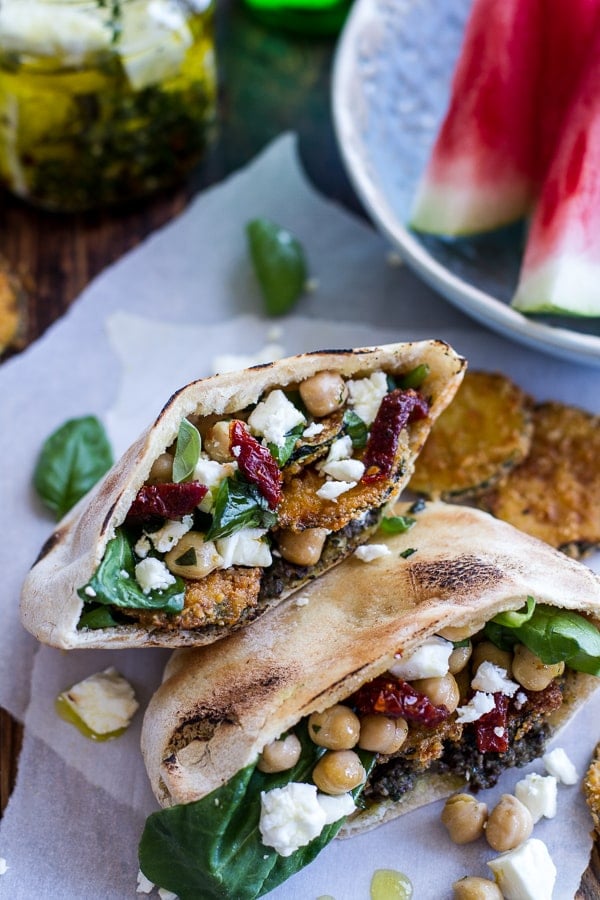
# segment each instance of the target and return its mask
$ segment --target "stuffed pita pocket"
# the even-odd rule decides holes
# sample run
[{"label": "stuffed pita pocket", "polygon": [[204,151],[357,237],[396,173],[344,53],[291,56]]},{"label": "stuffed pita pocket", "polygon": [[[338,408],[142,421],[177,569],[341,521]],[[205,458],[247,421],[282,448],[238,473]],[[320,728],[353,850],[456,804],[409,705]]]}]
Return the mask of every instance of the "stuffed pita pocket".
[{"label": "stuffed pita pocket", "polygon": [[[586,567],[480,511],[433,502],[417,513],[404,504],[387,527],[412,527],[396,536],[382,533],[361,550],[370,563],[353,556],[252,627],[202,651],[178,650],[168,663],[164,681],[147,707],[142,734],[142,748],[152,787],[164,809],[149,817],[140,847],[141,868],[148,878],[183,898],[231,896],[241,900],[262,896],[309,862],[337,832],[347,837],[446,795],[469,782],[475,787],[491,786],[504,768],[529,762],[595,686],[600,669],[600,580]],[[283,758],[290,768],[272,773],[272,761]],[[296,744],[297,759],[284,746]]]},{"label": "stuffed pita pocket", "polygon": [[352,552],[375,529],[385,506],[394,501],[412,474],[414,463],[434,421],[455,395],[466,364],[444,342],[430,341],[348,351],[317,352],[195,382],[174,394],[155,421],[92,492],[65,517],[46,544],[24,584],[21,607],[23,623],[40,640],[62,648],[84,647],[179,646],[209,643],[246,624]]}]

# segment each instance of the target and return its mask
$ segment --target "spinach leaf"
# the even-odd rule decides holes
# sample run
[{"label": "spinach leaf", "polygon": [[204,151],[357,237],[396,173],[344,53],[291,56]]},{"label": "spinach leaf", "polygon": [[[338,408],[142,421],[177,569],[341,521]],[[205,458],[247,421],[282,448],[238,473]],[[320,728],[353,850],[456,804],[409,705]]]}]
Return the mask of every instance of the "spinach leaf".
[{"label": "spinach leaf", "polygon": [[267,314],[274,316],[281,315],[289,311],[303,291],[307,276],[307,263],[302,245],[290,232],[268,219],[260,218],[251,221],[246,225],[246,230],[250,254],[256,275],[263,294]]},{"label": "spinach leaf", "polygon": [[183,419],[179,428],[176,444],[176,450],[173,465],[173,482],[178,483],[183,482],[190,479],[193,473],[199,458],[201,446],[201,441],[199,432],[187,419]]},{"label": "spinach leaf", "polygon": [[273,443],[268,443],[268,448],[271,454],[276,461],[280,468],[284,466],[291,456],[293,452],[296,443],[306,427],[306,424],[300,424],[285,434],[284,439],[284,444],[280,446]]},{"label": "spinach leaf", "polygon": [[246,527],[271,528],[277,521],[277,514],[269,509],[267,500],[261,494],[257,486],[245,481],[240,476],[222,480],[217,491],[213,513],[213,522],[205,537],[206,541],[229,536]]},{"label": "spinach leaf", "polygon": [[[319,836],[287,857],[279,856],[274,849],[263,845],[259,829],[261,791],[268,791],[292,782],[310,782],[310,775],[318,759],[325,751],[312,742],[308,736],[305,723],[294,730],[303,745],[300,760],[293,769],[273,775],[262,774],[253,765],[244,769],[225,785],[199,801],[162,810],[151,815],[146,822],[139,849],[140,866],[145,875],[154,883],[175,892],[181,900],[232,898],[236,900],[252,900],[267,893],[313,860],[323,847],[333,839],[343,824],[343,819],[325,827]],[[368,773],[374,764],[375,754],[360,751],[362,763]],[[356,800],[362,790],[361,786],[352,792]]]},{"label": "spinach leaf", "polygon": [[90,594],[85,588],[92,589],[94,603],[124,608],[159,610],[172,613],[181,611],[184,604],[185,585],[182,579],[177,577],[174,584],[162,590],[154,589],[145,594],[135,578],[135,562],[133,552],[125,531],[117,528],[115,536],[107,545],[102,562],[88,584],[78,589],[78,595],[89,604]]},{"label": "spinach leaf", "polygon": [[366,446],[368,437],[368,427],[362,418],[352,410],[347,409],[344,413],[343,418],[343,426],[345,433],[349,435],[354,449],[361,449]]},{"label": "spinach leaf", "polygon": [[544,605],[537,605],[528,618],[513,628],[498,621],[499,615],[485,626],[486,636],[503,649],[510,649],[517,643],[522,643],[541,659],[544,664],[552,664],[563,661],[570,668],[600,677],[600,633],[598,628],[578,613]]},{"label": "spinach leaf", "polygon": [[380,530],[385,533],[390,534],[406,533],[415,524],[416,520],[415,518],[408,516],[384,516],[380,522]]},{"label": "spinach leaf", "polygon": [[113,460],[111,447],[103,427],[99,420],[92,415],[67,421],[47,438],[43,445],[34,470],[33,481],[37,493],[44,504],[60,519],[96,484],[112,465]]},{"label": "spinach leaf", "polygon": [[533,597],[528,597],[526,603],[526,608],[524,612],[514,611],[510,611],[496,615],[493,620],[497,624],[506,626],[512,628],[517,628],[526,622],[530,620],[534,612],[536,604]]},{"label": "spinach leaf", "polygon": [[396,378],[396,383],[398,388],[405,389],[411,388],[416,389],[420,387],[427,377],[430,371],[429,365],[424,363],[417,366],[402,376]]},{"label": "spinach leaf", "polygon": [[91,630],[115,627],[119,624],[113,616],[109,607],[105,606],[90,606],[86,605],[77,625],[78,629],[86,628]]}]

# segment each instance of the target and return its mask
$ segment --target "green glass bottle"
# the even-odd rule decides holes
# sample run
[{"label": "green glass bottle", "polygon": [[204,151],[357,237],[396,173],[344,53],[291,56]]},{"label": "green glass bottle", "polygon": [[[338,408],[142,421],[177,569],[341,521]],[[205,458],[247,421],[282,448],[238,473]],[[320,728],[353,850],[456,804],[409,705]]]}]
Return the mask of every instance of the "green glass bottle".
[{"label": "green glass bottle", "polygon": [[247,6],[252,12],[254,16],[267,26],[306,35],[333,35],[340,31],[351,6],[352,0],[245,0]]}]

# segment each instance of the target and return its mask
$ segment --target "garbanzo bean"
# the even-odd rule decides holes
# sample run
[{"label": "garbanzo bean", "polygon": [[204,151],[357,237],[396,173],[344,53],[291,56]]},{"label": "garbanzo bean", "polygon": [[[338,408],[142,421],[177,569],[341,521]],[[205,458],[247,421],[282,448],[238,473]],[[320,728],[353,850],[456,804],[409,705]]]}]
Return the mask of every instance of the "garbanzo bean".
[{"label": "garbanzo bean", "polygon": [[427,696],[432,703],[436,706],[445,706],[449,712],[454,712],[459,704],[460,698],[460,691],[456,680],[452,674],[448,673],[445,676],[414,680],[411,683],[414,688]]},{"label": "garbanzo bean", "polygon": [[281,531],[278,536],[278,547],[283,558],[292,563],[303,566],[315,565],[320,559],[325,541],[329,532],[323,528],[310,528],[300,532],[296,532],[286,529]]},{"label": "garbanzo bean", "polygon": [[539,657],[522,644],[518,644],[515,648],[512,670],[512,677],[527,690],[536,691],[544,690],[550,684],[552,680],[564,671],[564,662],[548,665],[544,664]]},{"label": "garbanzo bean", "polygon": [[440,637],[453,642],[459,642],[468,638],[469,638],[478,631],[481,630],[482,625],[466,624],[468,625],[456,626],[448,626],[437,632]]},{"label": "garbanzo bean", "polygon": [[233,458],[230,447],[230,421],[222,420],[212,425],[207,434],[203,443],[204,449],[211,458],[219,462],[224,462],[231,461]]},{"label": "garbanzo bean", "polygon": [[442,811],[441,820],[448,832],[450,839],[457,844],[465,844],[476,840],[482,836],[487,816],[487,807],[485,803],[477,801],[473,796],[463,793],[459,793],[448,798]]},{"label": "garbanzo bean", "polygon": [[222,564],[223,560],[217,550],[213,541],[205,542],[203,532],[190,531],[184,535],[170,551],[164,557],[165,564],[172,573],[187,579],[199,579],[204,577]]},{"label": "garbanzo bean", "polygon": [[485,830],[485,835],[488,843],[495,851],[502,852],[516,848],[530,836],[533,829],[533,820],[529,809],[512,794],[504,794],[489,815]]},{"label": "garbanzo bean", "polygon": [[366,779],[366,774],[358,755],[352,750],[333,750],[325,753],[313,768],[312,778],[317,788],[327,794],[336,795],[345,793],[363,783]]},{"label": "garbanzo bean", "polygon": [[482,641],[474,646],[471,662],[471,669],[474,676],[482,662],[487,661],[506,670],[508,677],[511,677],[513,656],[511,652],[502,650],[490,641]]},{"label": "garbanzo bean", "polygon": [[348,707],[341,704],[336,704],[323,712],[310,714],[308,725],[309,737],[318,745],[333,750],[349,750],[357,744],[360,732],[360,721],[357,715]]},{"label": "garbanzo bean", "polygon": [[301,752],[301,743],[295,734],[290,734],[283,738],[273,741],[264,748],[260,756],[257,764],[257,768],[264,773],[275,773],[288,770],[294,766],[298,762]]},{"label": "garbanzo bean", "polygon": [[408,732],[408,724],[404,718],[393,718],[382,715],[369,714],[362,717],[360,721],[360,734],[358,746],[363,749],[388,755],[397,752],[405,742]]},{"label": "garbanzo bean", "polygon": [[153,463],[148,479],[148,484],[154,484],[170,482],[172,481],[173,456],[166,452],[159,455]]},{"label": "garbanzo bean", "polygon": [[455,647],[450,656],[448,661],[449,671],[451,674],[455,675],[463,671],[469,660],[472,653],[472,643],[470,642],[464,646]]},{"label": "garbanzo bean", "polygon": [[471,876],[466,876],[453,884],[454,896],[454,900],[502,900],[503,896],[496,882],[479,877]]},{"label": "garbanzo bean", "polygon": [[311,415],[319,417],[328,415],[343,406],[348,396],[348,389],[342,377],[337,373],[329,371],[324,371],[313,376],[300,383],[299,388],[300,395],[307,410]]}]

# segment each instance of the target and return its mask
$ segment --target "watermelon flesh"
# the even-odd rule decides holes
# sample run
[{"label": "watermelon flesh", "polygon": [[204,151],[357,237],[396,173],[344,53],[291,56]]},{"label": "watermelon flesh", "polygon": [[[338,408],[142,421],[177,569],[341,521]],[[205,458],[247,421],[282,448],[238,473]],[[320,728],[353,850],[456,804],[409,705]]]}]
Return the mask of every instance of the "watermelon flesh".
[{"label": "watermelon flesh", "polygon": [[600,316],[600,31],[586,50],[587,65],[570,105],[532,220],[518,286],[511,305],[523,312],[547,312],[586,316]]},{"label": "watermelon flesh", "polygon": [[[453,79],[450,103],[416,196],[410,222],[412,228],[419,231],[452,236],[467,235],[495,229],[520,219],[530,210],[537,183],[535,119],[541,51],[540,37],[543,15],[542,0],[475,0],[466,28],[463,44]],[[571,0],[555,0],[569,5]]]}]

